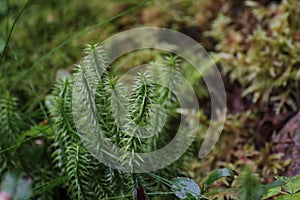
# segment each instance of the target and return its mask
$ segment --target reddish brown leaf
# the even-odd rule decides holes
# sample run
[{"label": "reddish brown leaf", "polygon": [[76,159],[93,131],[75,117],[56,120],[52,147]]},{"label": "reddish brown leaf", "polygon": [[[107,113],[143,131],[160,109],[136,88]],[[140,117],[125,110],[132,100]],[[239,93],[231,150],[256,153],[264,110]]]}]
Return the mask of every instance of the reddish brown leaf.
[{"label": "reddish brown leaf", "polygon": [[288,176],[297,175],[295,174],[300,174],[300,120],[300,110],[294,117],[289,120],[275,137],[274,136],[272,150],[276,153],[284,153],[285,157],[283,158],[287,159],[291,159],[292,163],[284,173],[283,175]]},{"label": "reddish brown leaf", "polygon": [[294,114],[295,116],[295,112],[291,112],[283,114],[276,116],[269,114],[269,112],[266,112],[263,117],[258,123],[257,121],[257,129],[254,135],[256,145],[258,146],[262,146],[264,145],[266,141],[270,141],[272,134],[275,131],[279,131],[287,122]]},{"label": "reddish brown leaf", "polygon": [[137,200],[147,200],[147,197],[146,192],[144,188],[145,187],[139,186],[141,187],[135,188],[134,193],[134,199]]}]

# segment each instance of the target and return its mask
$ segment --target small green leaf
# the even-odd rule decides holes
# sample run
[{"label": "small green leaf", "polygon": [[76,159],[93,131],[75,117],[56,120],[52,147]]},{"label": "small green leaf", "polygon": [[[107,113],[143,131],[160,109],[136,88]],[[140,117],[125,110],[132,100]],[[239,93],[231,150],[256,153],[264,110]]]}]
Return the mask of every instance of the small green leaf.
[{"label": "small green leaf", "polygon": [[268,189],[276,188],[281,186],[285,185],[285,182],[283,181],[278,181],[280,180],[276,181],[275,181],[271,183],[266,184],[265,187]]},{"label": "small green leaf", "polygon": [[252,188],[252,191],[256,191],[252,193],[251,192],[251,197],[246,197],[250,200],[260,200],[265,198],[264,196],[268,195],[269,194],[269,190],[273,189],[274,188],[279,188],[280,190],[280,186],[284,185],[286,183],[282,181],[274,181],[274,182],[264,185],[258,185]]},{"label": "small green leaf", "polygon": [[267,199],[281,193],[281,187],[277,187],[269,189],[267,194],[263,197],[263,199]]},{"label": "small green leaf", "polygon": [[300,175],[296,175],[298,176],[290,177],[281,177],[277,176],[276,179],[281,181],[286,182],[286,185],[284,185],[284,189],[290,193],[293,194],[299,191],[300,189]]},{"label": "small green leaf", "polygon": [[267,199],[281,193],[281,186],[282,186],[286,183],[283,181],[275,181],[266,185],[265,186],[268,191],[263,198],[263,199]]},{"label": "small green leaf", "polygon": [[215,171],[211,173],[206,182],[203,188],[202,192],[206,191],[208,188],[208,187],[212,185],[212,183],[213,183],[219,179],[223,177],[231,177],[239,175],[234,171],[230,169],[226,168],[222,168],[222,169],[215,170]]},{"label": "small green leaf", "polygon": [[201,193],[201,191],[198,185],[194,180],[187,178],[182,177],[178,177],[173,179],[172,180],[172,189],[177,197],[180,199],[184,199],[190,197],[199,197],[199,196]]},{"label": "small green leaf", "polygon": [[299,200],[300,198],[300,193],[295,193],[297,194],[293,194],[285,195],[275,198],[277,200]]}]

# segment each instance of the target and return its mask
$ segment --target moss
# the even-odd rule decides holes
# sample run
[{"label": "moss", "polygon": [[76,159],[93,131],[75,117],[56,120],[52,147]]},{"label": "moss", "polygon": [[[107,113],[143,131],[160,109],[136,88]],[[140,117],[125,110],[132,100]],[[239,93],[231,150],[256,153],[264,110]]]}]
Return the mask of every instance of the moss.
[{"label": "moss", "polygon": [[242,85],[243,91],[243,95],[253,94],[253,102],[261,101],[261,106],[271,106],[277,114],[292,110],[296,110],[299,103],[298,99],[293,98],[300,95],[296,88],[299,83],[300,74],[299,71],[299,59],[300,47],[298,41],[298,34],[299,20],[294,16],[299,16],[300,9],[300,5],[298,1],[288,0],[278,4],[271,4],[265,7],[256,2],[245,4],[245,10],[239,14],[240,18],[233,18],[228,14],[229,10],[219,13],[219,16],[212,25],[212,29],[208,34],[216,38],[219,42],[216,48],[222,58],[222,69],[223,73],[229,76],[232,82],[236,81]]}]

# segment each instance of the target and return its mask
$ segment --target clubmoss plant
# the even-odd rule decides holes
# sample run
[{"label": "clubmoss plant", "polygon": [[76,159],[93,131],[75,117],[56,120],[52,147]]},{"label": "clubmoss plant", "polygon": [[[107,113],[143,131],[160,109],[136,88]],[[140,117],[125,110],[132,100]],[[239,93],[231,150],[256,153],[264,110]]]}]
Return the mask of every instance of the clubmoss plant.
[{"label": "clubmoss plant", "polygon": [[[7,92],[4,92],[6,93],[0,95],[0,135],[1,139],[0,142],[0,151],[4,151],[12,147],[16,144],[17,138],[19,137],[21,124],[22,124],[21,119],[21,114],[18,108],[17,101],[17,99]],[[1,152],[0,157],[0,177],[3,177],[4,173],[10,168],[14,167],[15,165],[16,157],[15,153],[14,153],[8,151],[4,152]]]},{"label": "clubmoss plant", "polygon": [[[55,85],[48,105],[51,115],[51,123],[54,129],[53,140],[53,161],[61,176],[67,176],[67,187],[70,195],[75,199],[84,199],[107,198],[121,195],[127,195],[132,193],[133,189],[141,186],[154,189],[158,186],[157,181],[145,174],[137,175],[131,175],[111,168],[103,164],[94,157],[86,148],[83,144],[80,136],[76,130],[72,113],[72,90],[76,86],[84,98],[81,99],[82,104],[87,106],[93,110],[92,115],[87,117],[88,120],[96,120],[107,138],[126,152],[152,152],[164,145],[173,137],[174,127],[169,125],[179,116],[176,113],[177,101],[170,89],[150,82],[151,74],[147,72],[140,72],[134,79],[134,84],[131,95],[126,95],[120,91],[124,90],[124,86],[117,84],[118,78],[112,71],[106,68],[105,64],[106,59],[103,50],[95,45],[89,45],[86,51],[86,56],[82,63],[76,66],[74,75],[70,78],[62,80]],[[167,177],[175,176],[177,172],[182,170],[187,159],[180,159],[180,160],[168,167],[157,172],[160,176]],[[150,127],[150,130],[157,132],[152,137],[148,138],[133,137],[138,134],[139,129],[134,128],[130,123],[134,123],[142,127]],[[166,118],[166,123],[163,128],[158,129],[161,115],[152,105],[160,103],[168,114],[174,113]],[[116,106],[125,106],[129,113],[124,117],[129,119],[122,119],[125,124],[119,121],[118,112],[123,108],[114,108],[112,105],[113,100]],[[172,56],[166,57],[167,66],[173,68],[177,67],[178,59]],[[132,161],[128,158],[129,154],[125,154],[119,159],[129,166]],[[175,78],[174,74],[166,74],[168,84],[174,84]],[[91,88],[93,83],[96,89],[94,95]],[[76,77],[76,85],[73,84]],[[91,102],[95,103],[94,108]],[[125,102],[129,102],[126,104],[120,104]],[[99,80],[99,74],[102,74]],[[91,97],[95,97],[94,101]]]}]

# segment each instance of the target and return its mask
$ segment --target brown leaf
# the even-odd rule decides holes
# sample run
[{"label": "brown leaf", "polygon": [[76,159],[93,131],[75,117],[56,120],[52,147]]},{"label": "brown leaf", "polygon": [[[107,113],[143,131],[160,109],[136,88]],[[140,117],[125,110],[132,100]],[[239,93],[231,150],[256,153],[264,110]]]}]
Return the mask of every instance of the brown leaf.
[{"label": "brown leaf", "polygon": [[288,168],[284,173],[283,175],[288,176],[292,176],[298,174],[300,174],[300,124],[300,110],[296,115],[289,120],[280,131],[273,139],[273,143],[272,150],[275,153],[284,153],[284,158],[287,159],[291,159],[291,164]]},{"label": "brown leaf", "polygon": [[147,200],[147,197],[146,192],[144,188],[145,187],[140,186],[140,187],[135,188],[134,193],[134,199],[137,200]]},{"label": "brown leaf", "polygon": [[255,133],[254,134],[255,142],[257,146],[261,146],[265,144],[266,141],[270,141],[271,137],[273,132],[276,131],[280,130],[293,115],[295,115],[295,112],[290,112],[282,114],[275,116],[272,115],[267,112],[263,114],[263,118],[258,122],[257,123],[257,128]]}]

